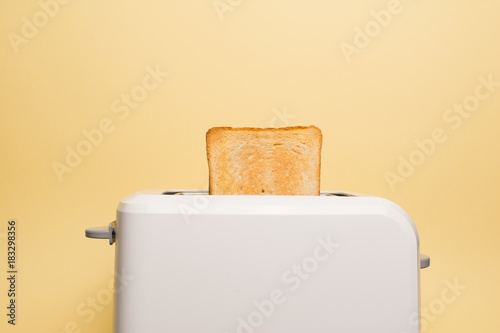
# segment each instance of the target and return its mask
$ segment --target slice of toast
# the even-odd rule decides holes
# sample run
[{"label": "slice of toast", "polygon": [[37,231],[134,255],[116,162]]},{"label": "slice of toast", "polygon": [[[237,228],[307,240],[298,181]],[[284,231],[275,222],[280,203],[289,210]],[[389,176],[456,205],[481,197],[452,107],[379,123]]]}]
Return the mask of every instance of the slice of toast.
[{"label": "slice of toast", "polygon": [[208,164],[209,168],[209,194],[216,195],[320,195],[320,174],[322,135],[320,129],[314,126],[307,127],[261,128],[242,128],[220,127],[211,128],[206,135]]}]

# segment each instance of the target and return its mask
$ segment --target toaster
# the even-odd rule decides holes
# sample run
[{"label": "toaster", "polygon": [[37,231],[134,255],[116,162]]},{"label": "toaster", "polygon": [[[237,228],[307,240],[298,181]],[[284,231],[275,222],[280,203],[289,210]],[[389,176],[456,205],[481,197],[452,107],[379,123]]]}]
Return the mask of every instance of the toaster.
[{"label": "toaster", "polygon": [[395,203],[379,197],[343,192],[323,192],[318,196],[224,195],[210,195],[204,190],[158,190],[139,191],[120,200],[115,221],[106,226],[86,229],[86,237],[108,239],[115,247],[115,276],[126,273],[129,278],[126,285],[119,286],[120,281],[115,277],[113,329],[115,333],[201,333],[415,333],[420,332],[420,269],[430,266],[430,257],[420,254],[418,232],[410,216]]}]

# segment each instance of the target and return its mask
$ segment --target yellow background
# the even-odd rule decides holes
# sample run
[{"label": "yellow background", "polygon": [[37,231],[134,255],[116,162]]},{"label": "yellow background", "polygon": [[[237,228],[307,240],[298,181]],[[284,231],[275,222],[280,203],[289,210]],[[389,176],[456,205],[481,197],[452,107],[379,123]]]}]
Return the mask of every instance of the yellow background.
[{"label": "yellow background", "polygon": [[[270,126],[317,125],[323,131],[322,190],[345,190],[382,196],[399,204],[411,215],[419,231],[422,252],[431,255],[431,267],[421,272],[422,306],[430,312],[423,333],[496,332],[500,330],[499,206],[500,166],[500,87],[496,87],[456,129],[443,118],[451,107],[473,96],[482,78],[500,82],[500,2],[496,1],[391,1],[220,0],[232,9],[218,15],[212,1],[70,1],[53,8],[45,23],[39,1],[0,1],[0,166],[1,276],[5,273],[7,220],[18,219],[18,321],[15,327],[6,324],[7,285],[4,277],[0,281],[1,330],[11,332],[112,332],[112,303],[98,304],[93,315],[82,316],[77,309],[88,309],[88,299],[106,296],[114,262],[114,246],[84,237],[84,229],[112,222],[119,199],[138,190],[153,188],[206,188],[208,176],[204,133],[212,126]],[[92,131],[107,117],[114,127],[75,168],[58,178],[53,168],[54,161],[64,165],[68,146],[74,149],[86,139],[82,131]],[[430,139],[433,130],[441,128],[447,138],[409,174],[391,188],[386,178],[387,171],[396,174],[400,159],[423,157],[414,141]],[[138,93],[149,68],[169,73],[128,116],[113,112],[112,103],[134,89]],[[372,28],[369,44],[346,58],[340,46],[356,46],[356,29]],[[378,31],[373,14],[397,4],[398,12]],[[16,47],[12,35],[22,38],[24,24],[38,20],[39,30]],[[444,303],[442,297],[453,280],[466,287],[452,302]]]}]

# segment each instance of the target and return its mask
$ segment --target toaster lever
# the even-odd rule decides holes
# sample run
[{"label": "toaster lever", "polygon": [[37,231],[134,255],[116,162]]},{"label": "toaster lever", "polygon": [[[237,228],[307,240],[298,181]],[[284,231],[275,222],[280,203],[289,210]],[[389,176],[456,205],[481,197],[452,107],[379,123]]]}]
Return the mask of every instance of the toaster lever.
[{"label": "toaster lever", "polygon": [[115,238],[116,230],[115,232],[116,221],[112,221],[106,228],[106,226],[100,227],[95,227],[86,229],[85,232],[86,237],[90,238],[101,239],[109,239],[109,244],[111,245],[115,242]]},{"label": "toaster lever", "polygon": [[419,256],[420,262],[420,267],[421,269],[426,268],[430,266],[430,257],[424,254],[420,254],[420,258]]}]

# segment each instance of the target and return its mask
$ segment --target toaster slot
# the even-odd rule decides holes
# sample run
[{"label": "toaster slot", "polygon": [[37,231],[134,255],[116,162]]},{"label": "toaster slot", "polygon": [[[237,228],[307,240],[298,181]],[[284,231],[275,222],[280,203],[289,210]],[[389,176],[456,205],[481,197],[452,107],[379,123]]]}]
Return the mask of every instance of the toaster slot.
[{"label": "toaster slot", "polygon": [[168,190],[164,192],[163,191],[162,195],[208,195],[208,190]]},{"label": "toaster slot", "polygon": [[[166,191],[161,194],[163,195],[209,195],[208,190],[166,190]],[[346,197],[356,197],[360,196],[360,195],[352,193],[340,191],[322,191],[319,196],[325,196]]]},{"label": "toaster slot", "polygon": [[346,197],[356,197],[359,195],[351,194],[353,193],[341,192],[321,192],[321,195],[324,196],[329,196]]}]

